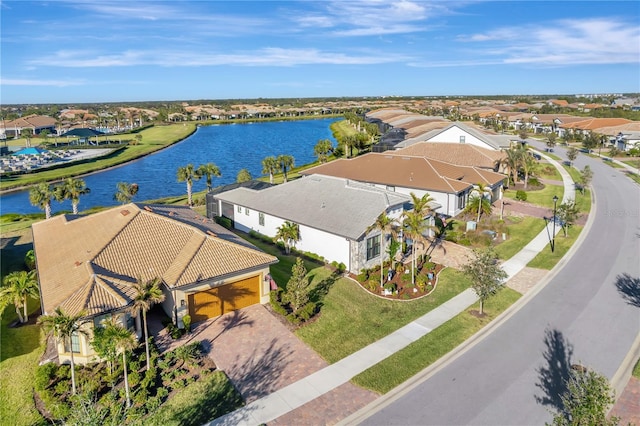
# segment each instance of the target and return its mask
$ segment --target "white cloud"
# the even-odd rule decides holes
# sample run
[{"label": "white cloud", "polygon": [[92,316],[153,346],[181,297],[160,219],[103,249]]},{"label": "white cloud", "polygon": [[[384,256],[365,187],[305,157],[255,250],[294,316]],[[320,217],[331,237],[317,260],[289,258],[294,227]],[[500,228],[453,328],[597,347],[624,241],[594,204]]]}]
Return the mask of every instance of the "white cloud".
[{"label": "white cloud", "polygon": [[320,64],[343,65],[365,65],[395,62],[409,59],[401,55],[381,55],[377,52],[352,55],[337,52],[323,51],[313,48],[286,49],[282,48],[264,48],[259,50],[230,53],[208,53],[188,51],[138,50],[129,50],[115,54],[96,55],[86,51],[59,51],[50,56],[40,57],[29,62],[32,65],[36,65],[73,68],[143,66],[148,65],[172,67],[221,66],[225,65],[240,66],[271,66],[276,67]]},{"label": "white cloud", "polygon": [[[593,18],[591,19],[570,19],[534,24],[517,28],[506,27],[483,33],[459,37],[458,41],[474,43],[478,45],[473,58],[484,55],[505,64],[528,64],[548,66],[568,66],[580,64],[602,64],[637,63],[640,59],[640,27],[634,22],[627,22],[623,19],[603,18]],[[470,65],[475,61],[469,60]]]},{"label": "white cloud", "polygon": [[48,80],[26,79],[16,79],[0,78],[0,86],[39,86],[62,87],[84,85],[85,83],[81,81],[61,80]]}]

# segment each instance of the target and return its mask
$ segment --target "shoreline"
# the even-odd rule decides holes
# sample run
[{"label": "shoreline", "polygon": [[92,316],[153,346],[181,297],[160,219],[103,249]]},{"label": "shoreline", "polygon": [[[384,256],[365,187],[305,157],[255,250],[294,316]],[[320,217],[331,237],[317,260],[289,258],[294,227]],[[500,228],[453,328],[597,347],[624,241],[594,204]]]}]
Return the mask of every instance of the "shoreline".
[{"label": "shoreline", "polygon": [[[120,163],[96,170],[84,173],[66,175],[62,177],[50,180],[43,181],[52,184],[58,183],[64,179],[70,177],[83,177],[110,170],[129,164],[150,155],[158,153],[179,143],[196,133],[199,127],[206,126],[236,124],[246,124],[256,122],[300,121],[306,120],[317,119],[335,118],[340,116],[340,114],[330,114],[318,117],[316,116],[302,116],[282,118],[273,118],[246,120],[239,121],[225,120],[218,122],[211,120],[204,122],[207,124],[195,123],[193,131],[181,138],[159,149],[145,153]],[[36,183],[27,185],[23,185],[0,190],[0,197],[6,195],[27,190],[38,184]]]}]

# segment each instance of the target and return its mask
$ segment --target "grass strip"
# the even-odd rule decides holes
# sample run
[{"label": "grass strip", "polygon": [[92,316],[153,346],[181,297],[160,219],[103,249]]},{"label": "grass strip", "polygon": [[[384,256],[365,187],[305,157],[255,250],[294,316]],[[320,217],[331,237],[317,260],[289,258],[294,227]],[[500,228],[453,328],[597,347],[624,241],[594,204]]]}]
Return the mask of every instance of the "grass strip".
[{"label": "grass strip", "polygon": [[[553,197],[558,195],[558,198],[562,199],[564,188],[562,185],[555,185],[547,184],[543,189],[535,190],[525,190],[527,197],[527,202],[535,205],[549,208],[553,208]],[[517,192],[512,190],[504,191],[505,198],[515,200]]]},{"label": "grass strip", "polygon": [[494,297],[485,302],[485,316],[480,318],[473,315],[469,311],[479,309],[477,304],[464,311],[420,339],[404,348],[353,378],[352,382],[361,387],[383,394],[388,392],[435,362],[469,338],[519,299],[521,295],[512,289],[505,287]]},{"label": "grass strip", "polygon": [[562,232],[556,236],[554,252],[546,248],[539,253],[536,257],[527,264],[528,267],[541,269],[550,270],[558,263],[576,241],[584,227],[580,225],[575,225],[568,231],[568,237],[564,237]]},{"label": "grass strip", "polygon": [[[523,218],[517,218],[519,222],[511,224],[507,226],[509,236],[507,240],[495,246],[495,251],[499,258],[505,260],[510,258],[523,248],[539,233],[545,228],[545,222],[543,218],[531,217],[525,217]],[[516,218],[511,219],[516,221]]]},{"label": "grass strip", "polygon": [[[44,351],[44,346],[40,326],[35,324],[29,324],[14,328],[8,326],[17,318],[12,305],[5,310],[0,327],[0,424],[17,426],[24,425],[47,424],[36,409],[33,402],[33,384],[35,380],[35,372],[38,365],[39,358]],[[33,317],[39,308],[38,304],[30,299],[30,316]]]}]

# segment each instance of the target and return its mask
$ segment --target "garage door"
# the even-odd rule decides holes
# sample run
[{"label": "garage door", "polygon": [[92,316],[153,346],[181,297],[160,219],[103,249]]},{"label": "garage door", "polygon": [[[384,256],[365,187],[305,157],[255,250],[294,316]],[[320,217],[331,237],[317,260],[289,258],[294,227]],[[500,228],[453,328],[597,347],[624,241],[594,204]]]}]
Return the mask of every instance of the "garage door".
[{"label": "garage door", "polygon": [[188,295],[189,311],[193,323],[202,321],[255,304],[260,302],[259,288],[260,280],[258,275],[250,278],[212,289]]}]

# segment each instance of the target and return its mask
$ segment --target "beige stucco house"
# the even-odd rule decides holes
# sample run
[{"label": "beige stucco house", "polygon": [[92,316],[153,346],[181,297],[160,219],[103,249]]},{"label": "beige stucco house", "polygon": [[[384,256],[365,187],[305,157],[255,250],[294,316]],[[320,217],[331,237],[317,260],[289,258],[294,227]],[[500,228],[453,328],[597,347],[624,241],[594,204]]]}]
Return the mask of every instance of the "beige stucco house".
[{"label": "beige stucco house", "polygon": [[180,327],[183,315],[190,314],[194,323],[218,316],[256,303],[267,303],[269,299],[269,266],[278,259],[262,252],[199,216],[187,208],[172,208],[128,204],[86,216],[62,215],[34,224],[32,227],[43,314],[51,314],[58,306],[67,314],[86,313],[83,329],[87,332],[87,337],[80,333],[72,339],[71,348],[59,343],[58,350],[60,362],[67,362],[73,349],[75,362],[86,363],[98,358],[90,344],[93,328],[105,319],[112,316],[141,335],[141,323],[128,312],[134,297],[132,285],[139,279],[145,280],[160,277],[165,298],[162,307],[168,316]]}]

